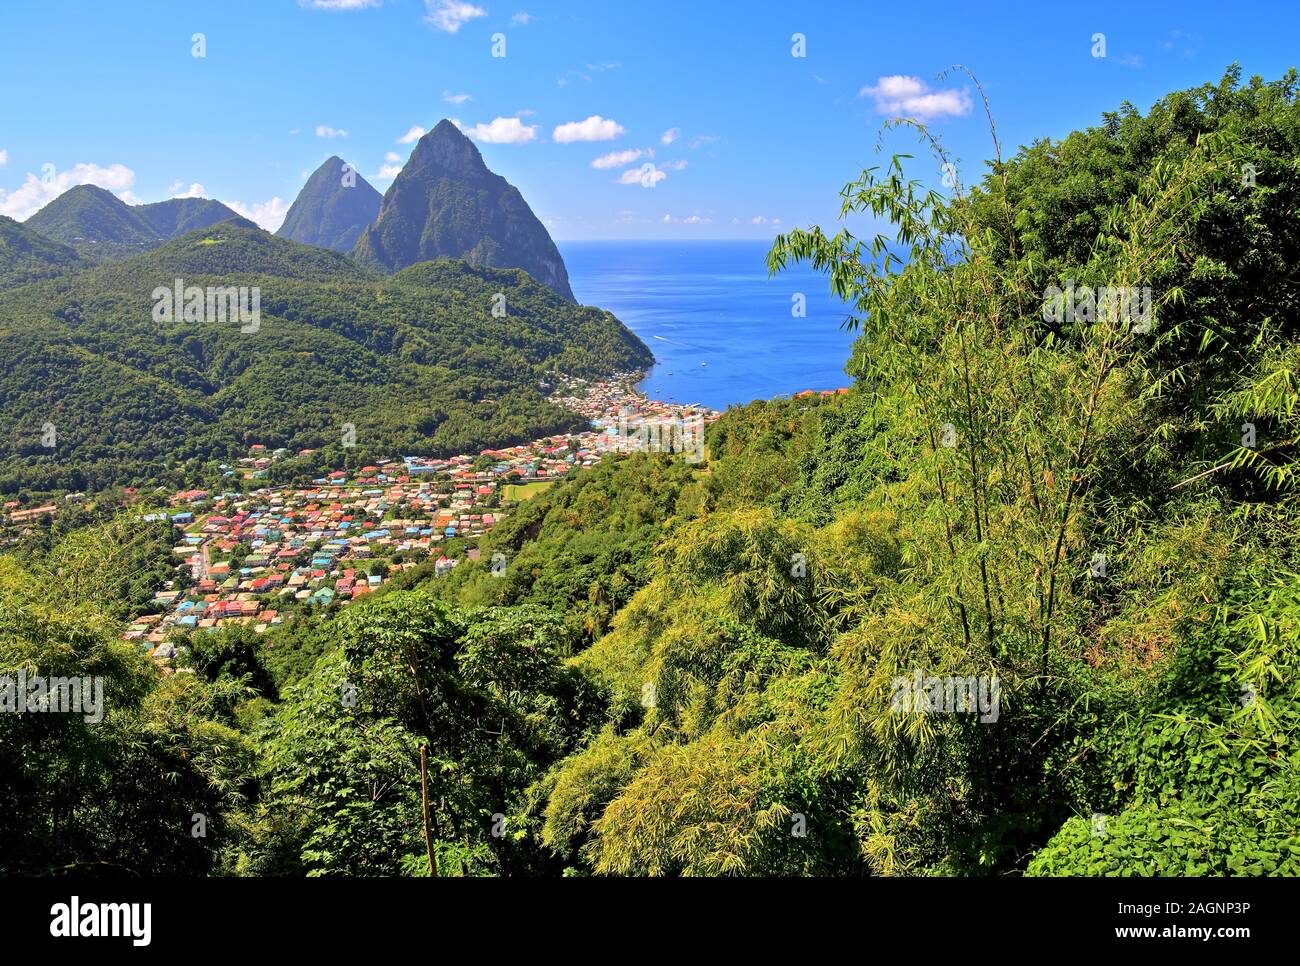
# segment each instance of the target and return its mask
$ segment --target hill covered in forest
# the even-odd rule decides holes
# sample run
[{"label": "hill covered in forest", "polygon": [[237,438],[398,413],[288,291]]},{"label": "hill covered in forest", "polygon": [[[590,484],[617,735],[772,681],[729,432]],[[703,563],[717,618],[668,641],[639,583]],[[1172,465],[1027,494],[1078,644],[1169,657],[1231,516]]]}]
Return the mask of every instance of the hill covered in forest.
[{"label": "hill covered in forest", "polygon": [[[545,401],[538,383],[554,373],[593,376],[648,366],[652,357],[644,345],[608,312],[574,306],[519,271],[474,268],[457,261],[427,262],[390,277],[364,269],[342,254],[279,239],[240,219],[184,235],[148,253],[0,293],[0,488],[76,489],[155,478],[165,466],[244,454],[251,443],[296,448],[340,445],[346,425],[353,427],[357,454],[448,455],[585,427],[584,420]],[[248,309],[257,292],[257,323],[207,312],[207,300],[194,315],[177,306],[168,319],[159,319],[160,294],[169,295],[178,283],[188,289],[243,288]]]},{"label": "hill covered in forest", "polygon": [[219,202],[200,198],[179,198],[142,205],[128,205],[110,191],[91,184],[81,184],[73,187],[50,202],[23,223],[26,227],[50,239],[72,247],[85,257],[97,260],[126,257],[149,249],[187,232],[239,217],[236,212]]},{"label": "hill covered in forest", "polygon": [[52,240],[11,218],[0,216],[0,288],[6,288],[88,267],[89,263],[72,248]]}]

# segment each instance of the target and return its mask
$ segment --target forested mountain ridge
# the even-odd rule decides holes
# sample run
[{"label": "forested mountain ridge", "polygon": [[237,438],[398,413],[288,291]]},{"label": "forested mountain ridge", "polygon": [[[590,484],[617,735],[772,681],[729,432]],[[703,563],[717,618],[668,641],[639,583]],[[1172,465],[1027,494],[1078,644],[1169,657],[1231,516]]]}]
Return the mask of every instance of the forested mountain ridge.
[{"label": "forested mountain ridge", "polygon": [[108,190],[93,185],[85,184],[75,186],[51,201],[24,222],[27,227],[53,240],[67,244],[90,256],[132,254],[157,244],[158,235],[139,213]]},{"label": "forested mountain ridge", "polygon": [[26,227],[55,241],[71,246],[84,256],[93,259],[119,258],[145,251],[181,234],[240,216],[220,202],[198,198],[176,199],[136,206],[128,205],[111,192],[95,185],[83,184],[71,188],[50,202],[23,223]]},{"label": "forested mountain ridge", "polygon": [[136,206],[135,210],[163,241],[225,221],[231,221],[242,218],[235,211],[218,201],[201,198],[175,198]]},{"label": "forested mountain ridge", "polygon": [[459,258],[475,265],[502,268],[520,268],[568,300],[574,301],[563,259],[547,231],[517,189],[500,176],[488,170],[475,144],[445,118],[417,142],[412,154],[384,196],[377,220],[362,233],[353,252],[361,263],[390,272],[418,262],[439,258]]},{"label": "forested mountain ridge", "polygon": [[[275,235],[289,240],[351,254],[365,267],[389,273],[425,261],[451,257],[485,267],[522,269],[569,301],[574,301],[563,259],[547,231],[517,189],[487,168],[475,144],[446,119],[419,140],[405,166],[383,196],[336,155],[328,159],[307,179]],[[109,190],[83,183],[64,192],[27,219],[25,227],[94,261],[116,260],[147,251],[166,241],[241,216],[220,202],[199,198],[181,198],[141,205],[128,205]]]},{"label": "forested mountain ridge", "polygon": [[[582,419],[545,401],[537,386],[544,374],[600,375],[647,366],[652,357],[644,345],[608,313],[567,303],[519,271],[497,271],[449,261],[416,266],[394,277],[379,276],[337,253],[277,238],[241,220],[190,233],[142,255],[0,293],[1,488],[81,489],[156,477],[169,464],[236,455],[252,444],[313,448],[340,441],[345,423],[354,427],[359,454],[449,455],[586,426]],[[232,318],[155,320],[156,289],[170,292],[178,279],[187,287],[231,287],[260,292],[260,320],[254,328]],[[55,427],[56,446],[44,444],[45,424]],[[499,296],[504,296],[505,317],[493,313]]]},{"label": "forested mountain ridge", "polygon": [[315,245],[341,252],[351,252],[363,230],[374,222],[379,213],[382,197],[366,180],[344,163],[340,157],[333,156],[323,163],[309,178],[295,199],[276,235],[305,244]]}]

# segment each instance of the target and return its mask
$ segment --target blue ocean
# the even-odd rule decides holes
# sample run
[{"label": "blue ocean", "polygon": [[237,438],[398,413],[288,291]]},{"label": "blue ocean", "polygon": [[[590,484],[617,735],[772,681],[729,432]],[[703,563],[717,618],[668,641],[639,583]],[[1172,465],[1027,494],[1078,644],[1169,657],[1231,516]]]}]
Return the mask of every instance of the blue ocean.
[{"label": "blue ocean", "polygon": [[[559,242],[577,301],[611,311],[648,345],[658,361],[639,388],[652,398],[705,405],[716,409],[810,389],[833,389],[851,384],[844,370],[854,336],[842,328],[847,307],[830,293],[827,278],[799,265],[769,279],[764,259],[771,244],[765,241],[628,242]],[[806,318],[792,317],[793,298],[797,293],[806,297]]]}]

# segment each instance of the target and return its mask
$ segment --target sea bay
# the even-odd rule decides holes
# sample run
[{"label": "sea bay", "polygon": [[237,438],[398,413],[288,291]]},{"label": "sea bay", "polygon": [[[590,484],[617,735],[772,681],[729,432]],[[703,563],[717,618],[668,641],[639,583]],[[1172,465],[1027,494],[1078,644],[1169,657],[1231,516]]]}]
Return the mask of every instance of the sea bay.
[{"label": "sea bay", "polygon": [[[577,300],[611,311],[651,348],[657,362],[639,387],[650,397],[684,403],[700,403],[715,409],[809,389],[824,390],[851,384],[844,370],[854,336],[843,328],[847,307],[830,293],[826,277],[797,265],[769,279],[766,263],[768,241],[731,241],[591,241],[559,243]],[[797,296],[803,295],[806,317],[795,317],[791,312]]]}]

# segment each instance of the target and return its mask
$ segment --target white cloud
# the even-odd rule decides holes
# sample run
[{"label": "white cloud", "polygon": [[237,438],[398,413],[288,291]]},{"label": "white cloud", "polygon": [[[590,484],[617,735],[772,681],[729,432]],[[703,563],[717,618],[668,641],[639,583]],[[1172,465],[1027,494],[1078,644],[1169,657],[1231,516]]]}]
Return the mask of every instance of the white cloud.
[{"label": "white cloud", "polygon": [[450,33],[455,33],[468,21],[486,15],[486,10],[464,0],[425,0],[427,12],[426,21],[432,24],[438,29]]},{"label": "white cloud", "polygon": [[553,130],[553,141],[560,143],[587,142],[611,140],[625,134],[625,128],[613,120],[603,118],[598,115],[593,115],[582,121],[569,122],[558,126]]},{"label": "white cloud", "polygon": [[0,166],[6,165],[8,162],[8,157],[7,150],[0,149]]},{"label": "white cloud", "polygon": [[538,129],[536,125],[525,125],[516,117],[498,117],[486,125],[482,123],[462,129],[469,138],[487,143],[524,143],[534,140]]},{"label": "white cloud", "polygon": [[681,136],[681,128],[673,127],[663,133],[660,140],[663,145],[670,145]]},{"label": "white cloud", "polygon": [[130,189],[134,184],[135,172],[119,163],[104,167],[91,163],[80,163],[61,172],[55,171],[42,177],[29,172],[21,186],[10,193],[0,189],[0,213],[21,221],[29,217],[50,201],[76,185],[91,184],[112,191],[129,204],[139,203]]},{"label": "white cloud", "polygon": [[720,138],[714,135],[698,135],[692,139],[689,146],[693,150],[705,145],[717,142]]},{"label": "white cloud", "polygon": [[513,25],[521,26],[529,24],[535,19],[531,14],[526,11],[521,11],[512,15],[510,22]]},{"label": "white cloud", "polygon": [[713,219],[696,214],[691,215],[680,219],[666,213],[661,221],[665,224],[679,224],[688,225],[711,224]]},{"label": "white cloud", "polygon": [[964,115],[970,112],[972,104],[968,91],[955,89],[941,90],[932,90],[919,77],[903,75],[881,76],[874,85],[863,86],[858,97],[871,97],[878,113],[909,117],[923,121],[938,117]]},{"label": "white cloud", "polygon": [[622,166],[632,163],[642,156],[643,152],[641,149],[628,149],[630,150],[612,152],[595,158],[591,163],[592,167],[601,170]]},{"label": "white cloud", "polygon": [[442,97],[443,101],[449,103],[459,105],[473,98],[467,93],[454,93],[448,90],[444,90]]},{"label": "white cloud", "polygon": [[349,132],[342,129],[336,129],[326,125],[318,125],[315,129],[316,136],[330,139],[338,137],[347,137]]},{"label": "white cloud", "polygon": [[396,139],[396,143],[403,144],[410,144],[416,142],[427,133],[425,129],[417,125],[413,125],[404,135]]},{"label": "white cloud", "polygon": [[647,163],[638,168],[631,168],[622,173],[616,183],[624,185],[641,185],[645,187],[653,187],[667,178],[667,173],[657,168],[651,163]]},{"label": "white cloud", "polygon": [[274,232],[280,227],[287,213],[289,206],[285,201],[277,196],[266,202],[248,205],[237,201],[224,201],[224,203],[238,214],[254,222],[260,227],[269,232]]},{"label": "white cloud", "polygon": [[685,160],[679,159],[665,162],[662,167],[666,170],[680,171],[685,169],[689,163]]},{"label": "white cloud", "polygon": [[390,151],[385,154],[385,162],[374,177],[374,180],[391,180],[397,176],[400,172],[402,167],[400,154]]},{"label": "white cloud", "polygon": [[383,0],[300,0],[300,5],[312,9],[335,11],[357,10],[380,6]]},{"label": "white cloud", "polygon": [[176,181],[169,187],[169,196],[174,199],[183,198],[204,198],[206,193],[204,187],[201,183],[191,183],[187,188],[182,181]]}]

